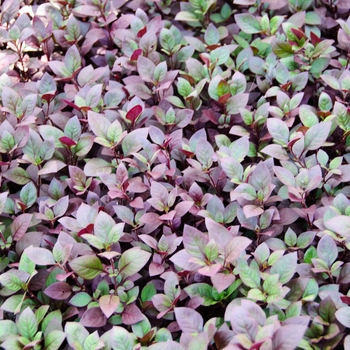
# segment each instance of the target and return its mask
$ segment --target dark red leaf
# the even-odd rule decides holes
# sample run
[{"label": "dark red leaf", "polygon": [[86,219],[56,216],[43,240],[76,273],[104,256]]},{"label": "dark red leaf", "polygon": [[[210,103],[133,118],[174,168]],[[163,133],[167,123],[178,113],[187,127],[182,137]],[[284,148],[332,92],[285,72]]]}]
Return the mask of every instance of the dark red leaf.
[{"label": "dark red leaf", "polygon": [[43,97],[41,98],[48,102],[52,100],[55,96],[55,94],[54,94],[46,93],[48,94],[44,94],[40,97]]},{"label": "dark red leaf", "polygon": [[182,149],[180,149],[181,152],[185,154],[185,155],[189,157],[193,157],[194,155],[194,153],[193,152]]},{"label": "dark red leaf", "polygon": [[59,138],[59,141],[65,145],[69,147],[75,146],[78,144],[75,141],[66,136],[63,136]]},{"label": "dark red leaf", "polygon": [[348,296],[341,296],[340,298],[342,302],[348,305],[350,305],[350,297]]},{"label": "dark red leaf", "polygon": [[227,101],[231,96],[231,94],[229,93],[227,93],[223,95],[219,98],[218,102],[221,104],[225,104]]},{"label": "dark red leaf", "polygon": [[67,105],[71,107],[80,111],[81,107],[78,107],[77,105],[70,101],[66,99],[62,98],[61,101],[65,102]]},{"label": "dark red leaf", "polygon": [[137,36],[139,38],[140,38],[147,32],[147,28],[145,25],[145,27],[138,31]]},{"label": "dark red leaf", "polygon": [[78,236],[80,236],[87,233],[89,234],[92,233],[94,226],[94,224],[89,224],[88,226],[79,231]]},{"label": "dark red leaf", "polygon": [[142,55],[143,52],[142,49],[136,49],[132,54],[130,58],[131,61],[137,61],[138,57]]},{"label": "dark red leaf", "polygon": [[299,29],[292,28],[290,29],[293,34],[299,39],[297,40],[300,40],[304,38],[306,38],[306,36],[303,31],[302,31]]},{"label": "dark red leaf", "polygon": [[215,44],[207,46],[207,49],[210,51],[216,50],[215,49],[220,47],[220,44]]},{"label": "dark red leaf", "polygon": [[136,120],[140,115],[142,112],[142,106],[138,105],[136,105],[129,110],[126,115],[126,118],[131,121],[133,126],[134,126]]},{"label": "dark red leaf", "polygon": [[314,45],[314,46],[319,43],[321,42],[321,40],[316,34],[311,31],[310,32],[310,36],[312,45]]}]

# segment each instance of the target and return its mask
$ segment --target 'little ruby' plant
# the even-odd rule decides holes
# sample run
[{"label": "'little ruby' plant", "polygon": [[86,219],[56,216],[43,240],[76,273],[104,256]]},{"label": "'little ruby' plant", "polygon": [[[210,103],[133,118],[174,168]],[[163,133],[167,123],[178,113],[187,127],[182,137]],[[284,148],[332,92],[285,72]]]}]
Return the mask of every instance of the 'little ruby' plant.
[{"label": "'little ruby' plant", "polygon": [[350,349],[350,174],[349,44],[350,38],[349,0],[333,1],[292,0],[274,1],[233,0],[139,1],[102,0],[34,1],[4,0],[0,8],[0,348],[7,350],[35,349],[132,350],[237,350]]}]

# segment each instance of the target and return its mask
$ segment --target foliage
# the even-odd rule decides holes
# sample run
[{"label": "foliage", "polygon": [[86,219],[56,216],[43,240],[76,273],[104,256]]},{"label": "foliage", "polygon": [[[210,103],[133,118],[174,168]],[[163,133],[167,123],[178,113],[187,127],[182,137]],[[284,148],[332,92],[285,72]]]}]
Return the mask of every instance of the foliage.
[{"label": "foliage", "polygon": [[0,12],[0,336],[1,349],[168,350],[302,349],[311,350],[350,348],[350,72],[350,33],[349,0],[282,0],[235,0],[231,2],[219,0],[132,0],[30,1],[4,0]]}]

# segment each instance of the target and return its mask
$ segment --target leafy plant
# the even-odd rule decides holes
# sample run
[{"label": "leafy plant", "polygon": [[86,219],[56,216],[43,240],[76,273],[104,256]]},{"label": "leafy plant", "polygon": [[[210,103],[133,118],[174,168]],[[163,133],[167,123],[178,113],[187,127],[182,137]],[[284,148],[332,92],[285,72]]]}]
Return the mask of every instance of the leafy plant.
[{"label": "leafy plant", "polygon": [[6,0],[0,6],[0,320],[0,349],[168,350],[299,349],[312,350],[350,348],[350,261],[350,182],[349,46],[350,40],[349,1],[263,1],[243,0],[135,1],[99,0],[39,2]]}]

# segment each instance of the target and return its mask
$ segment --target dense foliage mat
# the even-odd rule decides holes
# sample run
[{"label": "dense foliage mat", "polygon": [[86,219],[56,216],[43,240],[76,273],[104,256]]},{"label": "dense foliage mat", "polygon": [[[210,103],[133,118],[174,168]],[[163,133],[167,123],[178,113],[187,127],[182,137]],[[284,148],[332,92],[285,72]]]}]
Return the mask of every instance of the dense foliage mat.
[{"label": "dense foliage mat", "polygon": [[0,169],[0,349],[153,350],[221,350],[250,349],[273,350],[350,348],[350,89],[350,0],[235,0],[231,2],[211,0],[174,1],[170,0],[62,0],[46,2],[4,0],[0,12]]}]

